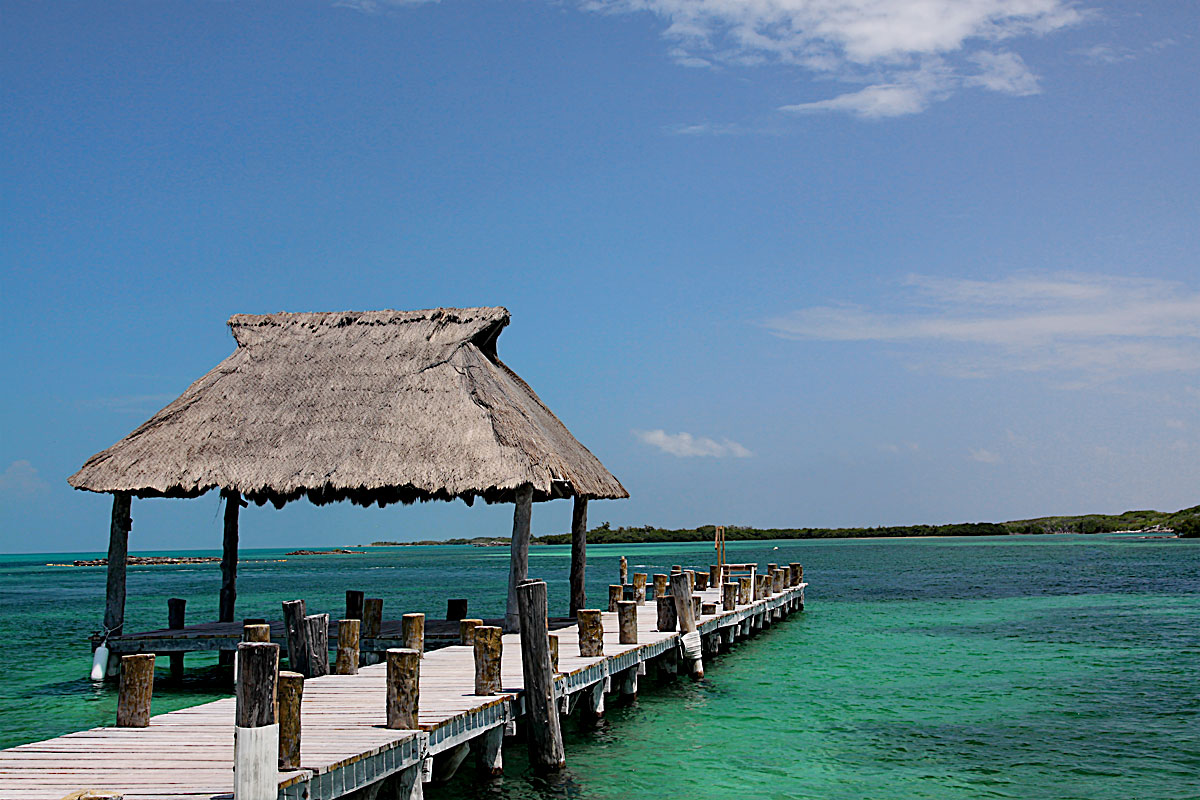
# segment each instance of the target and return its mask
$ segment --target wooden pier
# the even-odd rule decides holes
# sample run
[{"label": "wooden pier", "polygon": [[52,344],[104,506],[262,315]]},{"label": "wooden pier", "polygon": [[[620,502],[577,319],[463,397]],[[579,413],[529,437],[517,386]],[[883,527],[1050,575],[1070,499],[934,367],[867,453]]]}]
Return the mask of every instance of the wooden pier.
[{"label": "wooden pier", "polygon": [[[521,634],[502,637],[501,692],[478,696],[475,692],[475,648],[455,645],[425,653],[419,666],[419,703],[416,729],[387,728],[387,664],[368,665],[352,675],[330,675],[304,680],[299,768],[277,772],[279,800],[327,800],[354,794],[354,800],[373,800],[378,797],[420,797],[423,782],[448,780],[470,750],[486,774],[497,774],[504,735],[515,733],[515,722],[527,715]],[[139,800],[175,798],[235,798],[235,700],[231,698],[152,717],[147,728],[98,728],[0,751],[0,800],[62,800],[69,797]],[[639,677],[653,671],[680,672],[689,656],[720,651],[804,606],[802,571],[772,570],[773,581],[760,575],[748,596],[745,577],[736,593],[727,584],[695,592],[702,610],[695,615],[701,646],[678,630],[659,630],[662,610],[653,603],[622,602],[621,612],[602,612],[603,655],[581,656],[579,630],[575,625],[555,629],[558,645],[557,667],[553,673],[553,705],[562,716],[578,711],[593,716],[602,712],[606,693],[636,694]]]}]

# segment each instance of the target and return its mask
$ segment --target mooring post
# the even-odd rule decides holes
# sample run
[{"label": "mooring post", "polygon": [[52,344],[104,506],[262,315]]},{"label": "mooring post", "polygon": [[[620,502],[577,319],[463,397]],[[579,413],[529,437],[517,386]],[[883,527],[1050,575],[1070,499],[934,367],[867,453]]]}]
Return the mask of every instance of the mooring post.
[{"label": "mooring post", "polygon": [[691,597],[692,603],[693,617],[698,621],[701,615],[702,605],[702,597],[698,594],[693,594]]},{"label": "mooring post", "polygon": [[236,691],[234,776],[235,780],[234,800],[276,800],[278,794],[279,726],[277,717],[279,646],[268,642],[242,642],[237,649],[239,667]]},{"label": "mooring post", "polygon": [[640,606],[645,604],[646,600],[646,588],[648,575],[645,573],[634,573],[632,577],[633,593],[633,599],[636,604]]},{"label": "mooring post", "polygon": [[793,569],[793,586],[797,586],[803,582],[803,566],[799,563],[792,563],[791,565]]},{"label": "mooring post", "polygon": [[777,568],[773,571],[772,592],[776,594],[782,593],[784,586],[783,577],[784,577],[782,568]]},{"label": "mooring post", "polygon": [[690,662],[690,672],[693,679],[704,678],[700,636],[697,628],[689,579],[686,573],[677,573],[671,576],[671,594],[675,602],[680,631],[682,632],[681,642],[685,658]]},{"label": "mooring post", "polygon": [[270,628],[269,624],[244,621],[242,639],[243,642],[270,642]]},{"label": "mooring post", "polygon": [[475,674],[474,695],[492,695],[501,691],[502,635],[502,629],[498,627],[478,625],[474,629],[474,658]]},{"label": "mooring post", "polygon": [[623,599],[624,593],[622,585],[610,585],[608,599],[608,612],[615,612],[617,608],[617,604]]},{"label": "mooring post", "polygon": [[282,610],[287,646],[288,659],[291,670],[308,676],[308,629],[305,621],[306,611],[305,600],[282,601]]},{"label": "mooring post", "polygon": [[677,628],[677,617],[674,598],[669,595],[657,597],[657,623],[656,627],[658,631],[675,631]]},{"label": "mooring post", "polygon": [[699,591],[707,590],[708,586],[709,573],[705,572],[694,572],[695,589]]},{"label": "mooring post", "polygon": [[570,578],[569,616],[575,617],[578,610],[586,606],[586,591],[585,586],[586,558],[587,507],[588,499],[577,494],[573,501]]},{"label": "mooring post", "polygon": [[[186,599],[180,598],[169,598],[167,602],[168,606],[168,629],[178,630],[185,628],[185,619]],[[184,653],[171,653],[169,657],[170,673],[172,681],[178,681],[182,679],[184,672]]]},{"label": "mooring post", "polygon": [[363,638],[375,638],[380,635],[384,602],[382,598],[364,598],[363,623],[361,634]]},{"label": "mooring post", "polygon": [[578,612],[577,623],[580,656],[585,657],[598,657],[603,655],[603,627],[601,611],[597,609],[582,609]]},{"label": "mooring post", "polygon": [[365,594],[362,590],[347,590],[345,594],[346,600],[346,608],[345,619],[363,620]]},{"label": "mooring post", "polygon": [[361,621],[356,618],[338,620],[337,649],[335,664],[335,673],[342,675],[353,675],[358,673],[359,665],[359,652]]},{"label": "mooring post", "polygon": [[481,619],[461,619],[459,627],[459,633],[460,645],[469,646],[473,646],[475,639],[475,629],[484,623]]},{"label": "mooring post", "polygon": [[659,573],[653,576],[654,595],[657,599],[668,595],[669,575]]},{"label": "mooring post", "polygon": [[116,726],[121,727],[147,727],[149,723],[154,676],[154,654],[134,654],[122,656],[120,660],[120,674]]},{"label": "mooring post", "polygon": [[447,607],[446,620],[451,621],[459,621],[466,617],[468,610],[468,600],[461,598],[452,598],[447,600]]},{"label": "mooring post", "polygon": [[628,583],[628,564],[626,556],[620,556],[619,569],[620,584],[624,585]]},{"label": "mooring post", "polygon": [[329,613],[324,613],[305,616],[305,623],[307,630],[309,668],[304,674],[308,677],[317,677],[329,674],[329,648],[328,643],[329,621]]},{"label": "mooring post", "polygon": [[423,655],[424,647],[425,614],[421,613],[410,613],[402,615],[401,628],[401,637],[404,648],[412,649]]},{"label": "mooring post", "polygon": [[278,767],[282,772],[301,769],[300,755],[301,745],[301,715],[304,679],[302,674],[290,671],[280,671],[278,675],[278,686],[279,744]]},{"label": "mooring post", "polygon": [[529,716],[529,754],[531,766],[538,771],[544,772],[559,769],[566,763],[557,703],[555,699],[554,673],[552,667],[547,625],[548,605],[546,584],[541,581],[527,581],[517,586],[520,620],[520,635],[526,712]]},{"label": "mooring post", "polygon": [[733,582],[727,582],[722,585],[722,609],[725,611],[732,611],[736,610],[738,591],[738,584]]},{"label": "mooring post", "polygon": [[747,576],[738,577],[738,605],[745,605],[751,602],[753,598],[752,578]]},{"label": "mooring post", "polygon": [[713,563],[709,568],[709,585],[714,588],[715,588],[721,585],[721,566]]},{"label": "mooring post", "polygon": [[634,601],[623,601],[617,604],[619,643],[624,644],[636,644],[638,640],[637,619],[637,610],[638,604]]},{"label": "mooring post", "polygon": [[701,602],[701,616],[711,616],[717,613],[716,602]]},{"label": "mooring post", "polygon": [[417,650],[409,648],[391,648],[386,651],[387,670],[386,685],[386,726],[391,729],[416,730],[418,723],[419,695],[419,678],[420,654]]}]

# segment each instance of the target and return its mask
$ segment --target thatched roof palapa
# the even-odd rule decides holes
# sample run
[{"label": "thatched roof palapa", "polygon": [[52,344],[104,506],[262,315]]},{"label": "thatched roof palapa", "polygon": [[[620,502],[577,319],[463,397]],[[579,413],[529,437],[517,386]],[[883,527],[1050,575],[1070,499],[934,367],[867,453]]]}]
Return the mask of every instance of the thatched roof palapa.
[{"label": "thatched roof palapa", "polygon": [[228,321],[238,346],[234,352],[153,417],[115,445],[91,457],[68,481],[76,488],[100,492],[127,492],[137,496],[194,497],[214,488],[238,491],[250,501],[280,505],[303,496],[318,504],[347,499],[362,505],[442,499],[512,502],[517,486],[532,484],[536,501],[568,496],[611,499],[629,497],[623,486],[566,428],[526,383],[496,357],[496,339],[511,317],[504,307],[402,311],[236,315]]}]

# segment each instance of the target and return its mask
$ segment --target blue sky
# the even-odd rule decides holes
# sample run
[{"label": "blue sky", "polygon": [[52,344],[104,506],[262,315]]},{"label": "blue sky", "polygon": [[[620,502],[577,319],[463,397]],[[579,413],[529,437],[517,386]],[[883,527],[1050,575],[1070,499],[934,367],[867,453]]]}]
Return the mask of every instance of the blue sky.
[{"label": "blue sky", "polygon": [[[4,393],[0,397],[0,550],[95,550],[105,547],[109,498],[71,490],[64,480],[90,455],[122,437],[233,350],[225,319],[240,312],[505,305],[514,315],[499,352],[630,489],[631,500],[593,504],[592,520],[624,524],[860,525],[1007,519],[1055,513],[1182,507],[1200,503],[1200,165],[1196,4],[1050,0],[629,0],[418,3],[218,0],[90,3],[4,1],[0,7],[0,164],[4,169],[0,245]],[[509,533],[510,509],[443,504],[370,510],[300,504],[244,512],[245,547]],[[132,549],[219,547],[219,500],[135,502]],[[535,508],[535,533],[561,532],[569,525],[569,502]]]}]

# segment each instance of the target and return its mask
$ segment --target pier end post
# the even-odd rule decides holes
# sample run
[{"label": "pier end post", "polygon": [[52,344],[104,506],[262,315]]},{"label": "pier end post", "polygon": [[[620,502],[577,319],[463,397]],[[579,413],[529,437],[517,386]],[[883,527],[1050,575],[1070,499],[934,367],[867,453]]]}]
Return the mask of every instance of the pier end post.
[{"label": "pier end post", "polygon": [[122,656],[120,660],[120,676],[116,726],[121,727],[147,727],[149,723],[154,676],[154,654],[134,654]]},{"label": "pier end post", "polygon": [[278,792],[279,726],[277,717],[279,646],[268,642],[242,642],[237,650],[239,668],[236,689],[236,717],[234,769],[235,800],[276,800]]},{"label": "pier end post", "polygon": [[475,669],[474,684],[474,695],[492,695],[501,691],[502,631],[500,627],[479,625],[473,628],[474,662]]},{"label": "pier end post", "polygon": [[386,651],[387,668],[386,726],[391,729],[416,730],[418,723],[419,697],[419,676],[420,654],[417,650],[409,648],[391,648]]},{"label": "pier end post", "polygon": [[557,704],[555,700],[554,672],[552,667],[547,624],[548,604],[546,583],[540,581],[526,581],[517,586],[520,621],[522,660],[526,712],[529,716],[529,753],[531,765],[535,770],[545,772],[559,769],[565,765],[565,753]]},{"label": "pier end post", "polygon": [[690,673],[693,679],[703,678],[704,674],[700,636],[697,629],[691,590],[691,580],[687,573],[682,572],[671,575],[671,593],[674,601],[680,630],[683,634],[682,641],[684,656],[690,663]]}]

